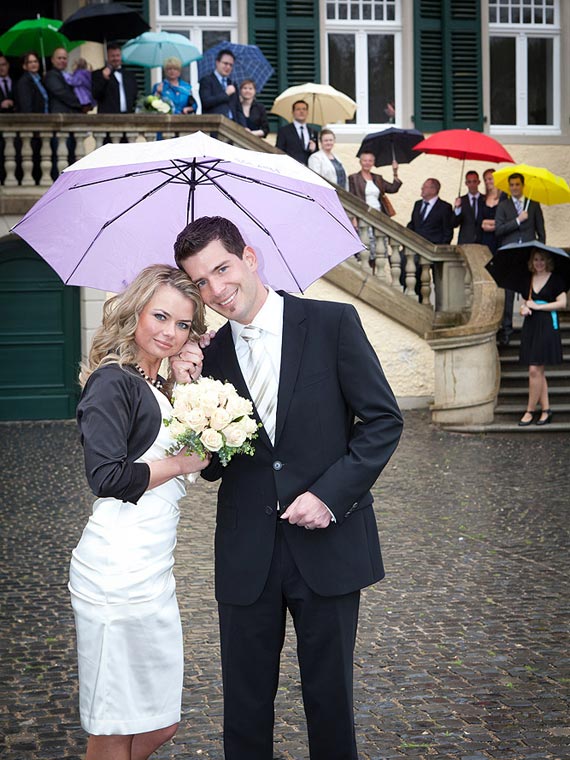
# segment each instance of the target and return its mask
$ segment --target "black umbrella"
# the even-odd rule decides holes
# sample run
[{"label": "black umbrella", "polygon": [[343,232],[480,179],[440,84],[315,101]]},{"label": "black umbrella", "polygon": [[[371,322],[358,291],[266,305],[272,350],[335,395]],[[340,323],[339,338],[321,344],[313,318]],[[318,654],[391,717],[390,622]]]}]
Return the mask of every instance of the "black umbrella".
[{"label": "black umbrella", "polygon": [[486,264],[486,268],[500,287],[519,292],[526,296],[525,290],[530,286],[530,272],[528,268],[528,263],[531,256],[535,251],[548,253],[553,257],[554,269],[562,278],[566,289],[570,289],[570,254],[560,248],[552,247],[535,240],[530,242],[509,244],[499,248],[491,260]]},{"label": "black umbrella", "polygon": [[409,163],[418,157],[419,153],[413,151],[414,146],[424,139],[424,135],[418,130],[392,127],[369,135],[365,137],[357,153],[357,157],[366,152],[375,154],[375,167],[390,165],[395,160],[399,163]]},{"label": "black umbrella", "polygon": [[123,39],[131,39],[149,30],[149,26],[139,13],[128,7],[119,3],[101,3],[83,6],[66,19],[59,31],[72,40],[78,39],[104,43],[108,40]]}]

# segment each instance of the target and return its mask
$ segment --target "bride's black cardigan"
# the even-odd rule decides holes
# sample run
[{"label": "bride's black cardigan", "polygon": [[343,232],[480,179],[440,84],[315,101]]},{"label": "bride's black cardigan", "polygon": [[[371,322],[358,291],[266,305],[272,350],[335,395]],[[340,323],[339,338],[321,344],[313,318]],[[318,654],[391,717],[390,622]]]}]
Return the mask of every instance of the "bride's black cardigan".
[{"label": "bride's black cardigan", "polygon": [[117,364],[109,364],[95,370],[86,383],[77,410],[77,418],[83,446],[87,479],[94,494],[99,497],[112,497],[135,504],[147,489],[150,478],[150,467],[145,463],[135,462],[150,447],[158,435],[162,418],[161,410],[150,386],[133,367],[122,368]]}]

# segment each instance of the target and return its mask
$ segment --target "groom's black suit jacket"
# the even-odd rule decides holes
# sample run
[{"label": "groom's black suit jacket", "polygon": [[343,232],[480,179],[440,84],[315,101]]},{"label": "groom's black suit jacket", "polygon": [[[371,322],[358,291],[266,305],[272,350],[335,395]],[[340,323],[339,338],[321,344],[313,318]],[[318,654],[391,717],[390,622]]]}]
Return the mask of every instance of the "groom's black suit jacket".
[{"label": "groom's black suit jacket", "polygon": [[[221,603],[249,605],[259,597],[269,573],[278,516],[277,502],[283,511],[301,492],[310,491],[325,502],[337,519],[325,529],[308,530],[286,523],[282,528],[301,575],[314,592],[324,596],[341,595],[360,589],[381,579],[384,573],[370,489],[397,446],[403,423],[394,397],[352,305],[312,301],[281,294],[285,298],[282,349],[275,446],[271,445],[265,430],[261,428],[254,456],[237,455],[225,469],[216,460],[201,474],[208,480],[223,478],[219,489],[215,543],[216,565],[216,598]],[[230,325],[223,326],[205,353],[203,375],[230,381],[241,395],[250,397],[237,360]]]}]

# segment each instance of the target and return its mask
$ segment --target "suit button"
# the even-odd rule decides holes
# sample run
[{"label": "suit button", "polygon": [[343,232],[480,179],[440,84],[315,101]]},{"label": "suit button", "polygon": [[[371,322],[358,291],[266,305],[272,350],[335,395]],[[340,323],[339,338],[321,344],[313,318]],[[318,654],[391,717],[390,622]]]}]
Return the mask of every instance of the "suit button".
[{"label": "suit button", "polygon": [[267,515],[269,515],[273,514],[274,510],[271,506],[265,506],[264,510]]},{"label": "suit button", "polygon": [[356,509],[358,506],[358,502],[355,502],[354,504],[353,502],[352,509]]},{"label": "suit button", "polygon": [[280,461],[278,460],[274,462],[272,466],[275,471],[280,471],[283,467],[283,463]]}]

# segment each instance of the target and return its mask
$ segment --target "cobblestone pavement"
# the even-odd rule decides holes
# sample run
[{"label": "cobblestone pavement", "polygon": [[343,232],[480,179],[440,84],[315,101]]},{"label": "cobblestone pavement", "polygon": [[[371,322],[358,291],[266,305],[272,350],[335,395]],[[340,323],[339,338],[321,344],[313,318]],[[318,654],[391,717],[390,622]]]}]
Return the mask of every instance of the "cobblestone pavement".
[{"label": "cobblestone pavement", "polygon": [[[361,760],[404,758],[440,758],[522,760],[570,758],[569,663],[568,436],[540,434],[536,436],[461,436],[432,429],[425,412],[406,413],[406,429],[399,449],[376,487],[376,505],[388,574],[386,580],[364,592],[356,657],[356,719]],[[5,424],[0,426],[3,466],[0,474],[3,570],[1,577],[3,630],[0,711],[4,740],[2,756],[14,760],[34,758],[81,758],[86,740],[78,722],[73,623],[66,586],[69,555],[88,516],[92,499],[84,480],[81,453],[73,422]],[[212,544],[215,488],[205,483],[192,488],[183,503],[176,567],[179,600],[185,632],[186,670],[182,725],[174,741],[156,755],[160,758],[221,759],[221,694],[216,613],[212,589]],[[275,756],[282,760],[302,760],[308,757],[293,637],[288,633],[277,704]]]}]

